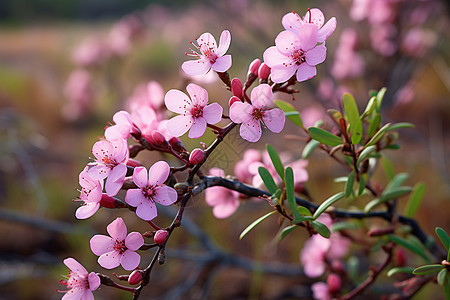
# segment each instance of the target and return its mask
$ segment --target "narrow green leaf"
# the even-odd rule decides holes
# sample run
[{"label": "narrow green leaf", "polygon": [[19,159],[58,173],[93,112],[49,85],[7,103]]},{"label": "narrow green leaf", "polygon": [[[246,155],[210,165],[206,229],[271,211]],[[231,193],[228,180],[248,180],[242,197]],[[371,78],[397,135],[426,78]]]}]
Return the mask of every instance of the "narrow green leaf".
[{"label": "narrow green leaf", "polygon": [[440,286],[444,286],[445,281],[447,280],[447,276],[448,272],[447,269],[443,268],[445,269],[443,269],[438,273],[437,278],[437,282]]},{"label": "narrow green leaf", "polygon": [[339,124],[339,121],[342,117],[343,119],[342,113],[340,111],[333,109],[328,109],[327,112],[330,117],[338,124]]},{"label": "narrow green leaf", "polygon": [[289,206],[293,212],[294,218],[300,217],[301,216],[297,210],[296,207],[297,207],[295,198],[294,183],[294,178],[293,171],[291,167],[287,167],[285,171],[285,180],[286,194]]},{"label": "narrow green leaf", "polygon": [[450,252],[450,238],[446,232],[445,231],[445,230],[439,227],[436,227],[435,231],[442,243],[448,252],[449,250]]},{"label": "narrow green leaf", "polygon": [[401,123],[396,123],[391,125],[388,130],[388,131],[400,129],[405,128],[414,128],[415,126],[414,124],[406,122],[399,122]]},{"label": "narrow green leaf", "polygon": [[344,193],[345,197],[349,197],[353,192],[353,188],[355,176],[355,172],[353,170],[348,176],[348,178],[345,187],[345,191]]},{"label": "narrow green leaf", "polygon": [[278,212],[275,210],[274,210],[259,218],[253,222],[240,234],[239,239],[241,239],[251,230],[257,225],[270,216]]},{"label": "narrow green leaf", "polygon": [[378,93],[377,92],[376,99],[377,100],[376,103],[377,103],[376,108],[379,113],[381,108],[382,102],[382,101],[386,92],[387,89],[384,86],[383,89],[382,87]]},{"label": "narrow green leaf", "polygon": [[314,229],[322,236],[326,238],[329,238],[330,236],[330,231],[326,225],[316,220],[315,220],[311,222],[311,223]]},{"label": "narrow green leaf", "polygon": [[291,225],[283,229],[280,235],[279,240],[280,241],[282,240],[290,233],[295,229],[299,227],[296,225]]},{"label": "narrow green leaf", "polygon": [[332,232],[336,232],[341,230],[352,229],[357,229],[361,228],[361,224],[359,224],[355,222],[342,221],[342,222],[333,223],[331,226],[331,230]]},{"label": "narrow green leaf", "polygon": [[392,188],[388,191],[383,193],[379,198],[376,198],[371,201],[365,206],[364,211],[367,213],[375,207],[382,203],[389,201],[389,200],[397,198],[404,195],[404,194],[409,193],[412,189],[411,187],[401,186],[400,187],[396,187]]},{"label": "narrow green leaf", "polygon": [[324,201],[317,209],[314,213],[313,216],[314,219],[317,219],[326,209],[332,205],[337,201],[343,198],[344,198],[344,192],[340,192],[336,194],[335,194]]},{"label": "narrow green leaf", "polygon": [[413,272],[414,268],[412,267],[395,267],[391,269],[387,272],[387,276],[389,277],[393,277],[392,276],[398,273],[406,273],[411,274]]},{"label": "narrow green leaf", "polygon": [[444,281],[444,289],[446,300],[450,300],[450,280],[449,276],[447,276],[447,280]]},{"label": "narrow green leaf", "polygon": [[382,157],[381,162],[382,167],[387,177],[390,181],[394,178],[395,174],[392,164],[388,158],[384,157]]},{"label": "narrow green leaf", "polygon": [[382,138],[389,127],[390,125],[390,123],[388,123],[378,130],[372,138],[367,142],[365,146],[367,147],[373,145],[374,145]]},{"label": "narrow green leaf", "polygon": [[292,223],[294,224],[298,224],[305,221],[312,221],[315,219],[311,216],[299,216],[293,220]]},{"label": "narrow green leaf", "polygon": [[387,185],[383,193],[385,193],[389,191],[394,188],[396,188],[402,185],[409,176],[409,174],[407,173],[399,173],[394,176]]},{"label": "narrow green leaf", "polygon": [[311,154],[320,144],[320,142],[316,140],[312,139],[306,144],[306,145],[303,150],[302,154],[302,158],[305,159],[307,159]]},{"label": "narrow green leaf", "polygon": [[443,265],[439,264],[433,264],[431,265],[425,265],[414,269],[412,273],[415,275],[424,275],[437,272],[441,270],[443,267]]},{"label": "narrow green leaf", "polygon": [[342,140],[338,137],[334,135],[329,132],[317,127],[309,127],[308,129],[308,133],[312,139],[319,141],[321,143],[332,146],[337,146],[341,144],[342,144]]},{"label": "narrow green leaf", "polygon": [[344,108],[347,118],[349,122],[351,135],[352,144],[358,144],[362,137],[362,124],[356,102],[353,96],[348,93],[344,93],[342,100]]},{"label": "narrow green leaf", "polygon": [[305,216],[312,216],[311,212],[305,207],[303,206],[297,206],[297,211],[301,214]]},{"label": "narrow green leaf", "polygon": [[300,127],[303,127],[303,125],[301,117],[298,111],[290,104],[284,101],[280,100],[275,100],[274,102],[276,106],[282,110],[285,114],[285,115],[291,122]]},{"label": "narrow green leaf", "polygon": [[367,135],[368,137],[372,137],[377,131],[382,119],[381,115],[379,113],[375,113],[375,115],[369,119],[369,126],[367,130]]},{"label": "narrow green leaf", "polygon": [[376,150],[376,146],[374,144],[373,146],[369,146],[364,148],[359,155],[358,160],[357,158],[357,163],[358,165],[365,159],[373,152]]},{"label": "narrow green leaf", "polygon": [[362,121],[366,116],[370,115],[375,107],[376,103],[376,97],[374,96],[370,98],[362,115],[361,116]]},{"label": "narrow green leaf", "polygon": [[395,235],[388,235],[388,238],[393,242],[418,255],[424,259],[427,263],[431,263],[431,259],[429,258],[425,252],[425,249],[418,246],[405,239]]},{"label": "narrow green leaf", "polygon": [[269,144],[267,144],[266,147],[267,150],[273,165],[277,173],[284,182],[284,168],[282,163],[274,147]]},{"label": "narrow green leaf", "polygon": [[414,187],[407,203],[407,205],[405,209],[405,216],[411,218],[414,216],[418,209],[421,203],[426,191],[426,187],[425,183],[421,182],[418,182]]},{"label": "narrow green leaf", "polygon": [[363,193],[365,189],[365,180],[363,176],[360,176],[359,181],[360,185],[359,183],[358,196],[361,196]]},{"label": "narrow green leaf", "polygon": [[263,167],[259,167],[258,170],[258,172],[262,179],[266,187],[271,194],[274,194],[278,188],[272,176],[268,170]]}]

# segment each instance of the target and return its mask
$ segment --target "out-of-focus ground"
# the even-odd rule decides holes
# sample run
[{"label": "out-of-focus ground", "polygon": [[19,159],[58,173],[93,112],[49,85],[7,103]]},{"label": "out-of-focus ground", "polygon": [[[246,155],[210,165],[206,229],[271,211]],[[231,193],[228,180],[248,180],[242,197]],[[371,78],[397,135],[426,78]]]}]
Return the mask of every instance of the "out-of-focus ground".
[{"label": "out-of-focus ground", "polygon": [[[62,259],[75,256],[88,270],[104,272],[87,246],[94,233],[105,233],[105,226],[119,215],[125,218],[129,230],[149,230],[129,212],[102,210],[88,220],[76,220],[74,213],[78,205],[70,200],[77,197],[78,175],[89,160],[91,147],[103,133],[104,128],[138,84],[152,80],[160,82],[165,91],[174,88],[184,90],[185,84],[180,67],[190,46],[189,42],[204,32],[211,32],[217,39],[223,29],[229,29],[233,37],[229,52],[233,55],[232,77],[245,78],[249,62],[254,58],[262,58],[263,51],[274,43],[275,36],[282,30],[281,17],[292,9],[303,14],[308,7],[320,7],[327,17],[338,17],[338,28],[327,44],[328,60],[318,67],[318,77],[297,85],[301,92],[295,95],[294,106],[301,111],[311,106],[322,106],[317,99],[318,84],[331,67],[341,28],[352,24],[345,13],[349,6],[349,0],[336,3],[303,1],[258,2],[254,1],[212,1],[183,7],[150,4],[145,11],[145,27],[134,43],[133,49],[124,57],[92,71],[96,100],[89,111],[77,120],[70,120],[70,111],[63,113],[68,101],[64,91],[64,85],[75,65],[72,59],[73,49],[87,37],[101,39],[107,36],[116,19],[111,17],[98,20],[27,20],[20,24],[0,23],[0,299],[58,299],[62,296],[56,290],[65,288],[58,283],[61,274],[67,274]],[[411,75],[415,80],[412,99],[403,104],[388,103],[385,122],[413,122],[417,128],[400,130],[401,150],[388,153],[396,172],[410,172],[407,183],[425,182],[427,186],[427,193],[417,215],[418,220],[428,234],[432,235],[436,226],[450,230],[449,206],[450,180],[450,93],[449,50],[448,33],[431,28],[441,34],[439,44],[432,54],[414,62],[421,65]],[[190,291],[185,297],[198,298],[206,291],[210,299],[275,299],[302,294],[308,283],[288,276],[266,275],[260,272],[233,268],[212,269],[195,272],[199,262],[181,259],[168,251],[165,266],[155,268],[151,283],[144,293],[149,298],[181,297],[183,291],[170,292],[177,287],[189,287]],[[238,239],[240,232],[255,219],[270,210],[260,202],[245,202],[231,218],[217,221],[201,195],[188,207],[185,216],[203,229],[217,245],[225,251],[261,262],[283,262],[299,267],[299,253],[306,236],[298,232],[277,243],[275,235],[278,229],[275,218],[263,223],[242,240]],[[267,134],[258,144],[224,142],[214,163],[232,175],[233,166],[244,150],[253,147],[263,149],[266,142],[273,144],[278,151],[292,151],[299,158],[305,142],[288,138],[299,130],[288,123],[282,135]],[[307,170],[310,176],[306,186],[315,199],[324,199],[342,187],[331,180],[345,172],[319,152],[311,157]],[[167,247],[202,254],[202,244],[181,228],[176,231]],[[367,89],[380,89],[384,82],[364,82],[364,76],[353,82],[343,81],[355,95],[362,108],[365,104]],[[219,101],[225,108],[230,95],[219,82],[204,84],[212,101]],[[96,299],[129,299],[129,294],[103,286],[96,294]],[[199,146],[198,141],[185,140],[188,150]],[[437,290],[428,286],[418,297],[429,295]],[[151,253],[142,255],[142,266],[150,260]],[[169,224],[170,218],[158,217],[160,224]],[[151,155],[150,161],[165,158],[159,154]],[[196,283],[191,286],[185,283],[196,276]],[[380,174],[380,183],[385,184],[387,180]],[[399,202],[401,212],[405,203]],[[281,95],[286,101],[291,98]]]}]

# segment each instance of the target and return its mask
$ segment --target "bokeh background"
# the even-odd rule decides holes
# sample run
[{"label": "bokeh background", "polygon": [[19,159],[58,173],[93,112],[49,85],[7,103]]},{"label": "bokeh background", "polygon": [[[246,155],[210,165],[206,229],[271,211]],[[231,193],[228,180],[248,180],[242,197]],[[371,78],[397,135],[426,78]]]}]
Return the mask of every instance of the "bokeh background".
[{"label": "bokeh background", "polygon": [[[427,192],[417,217],[426,232],[432,236],[436,225],[449,230],[450,165],[448,158],[450,143],[449,7],[446,1],[378,1],[389,3],[365,16],[356,6],[365,1],[260,1],[240,0],[218,1],[122,1],[18,0],[0,2],[0,299],[59,299],[62,295],[55,290],[65,288],[57,282],[67,271],[61,260],[73,256],[89,270],[113,274],[98,265],[88,246],[90,237],[96,233],[105,233],[105,226],[118,216],[125,218],[129,231],[145,231],[150,229],[130,212],[102,210],[88,220],[76,220],[74,213],[79,204],[71,201],[78,196],[78,175],[91,157],[90,150],[115,112],[123,108],[138,86],[153,80],[159,82],[165,91],[174,88],[184,90],[188,80],[180,69],[192,41],[204,32],[211,32],[217,39],[223,29],[231,30],[232,40],[229,52],[234,57],[230,75],[245,80],[249,63],[262,55],[282,29],[281,18],[291,10],[303,15],[308,8],[319,7],[328,19],[334,15],[338,20],[337,30],[327,42],[328,58],[318,69],[318,77],[295,86],[300,90],[292,103],[305,119],[315,120],[317,113],[325,108],[338,108],[339,95],[345,90],[352,92],[362,108],[368,99],[368,91],[386,86],[388,90],[384,103],[384,122],[413,122],[416,128],[401,130],[399,142],[401,149],[387,154],[397,172],[410,172],[407,183],[425,182]],[[186,229],[178,229],[168,245],[166,265],[154,269],[150,285],[144,292],[145,299],[264,299],[311,298],[310,279],[295,275],[300,271],[299,252],[307,235],[300,231],[277,243],[278,224],[275,218],[265,221],[241,241],[237,237],[246,226],[270,209],[263,202],[245,201],[234,215],[224,220],[216,220],[201,195],[192,201],[186,212]],[[219,166],[232,176],[234,164],[247,148],[263,149],[266,142],[272,143],[279,152],[288,151],[298,159],[305,144],[304,138],[291,138],[301,133],[289,123],[281,135],[268,134],[256,145],[240,142],[236,132],[232,133],[206,167]],[[311,195],[319,202],[343,187],[333,182],[334,177],[345,175],[345,171],[319,152],[311,157],[307,168],[310,179],[305,185]],[[209,91],[210,101],[217,101],[225,107],[230,96],[217,79],[212,76],[201,84]],[[130,299],[130,294],[103,286],[95,295],[97,299]],[[156,152],[137,157],[147,163],[168,158]],[[437,290],[430,285],[417,295],[418,300],[435,294]],[[156,219],[161,225],[168,224],[174,210],[169,210]],[[225,257],[238,257],[242,260],[228,265],[217,255],[226,253]],[[190,150],[199,146],[199,142],[182,139]],[[151,259],[151,253],[142,253],[142,267]],[[364,251],[355,246],[353,256],[364,256]],[[378,177],[381,186],[387,182],[381,171]],[[292,96],[278,95],[281,100],[292,101]],[[213,135],[206,135],[203,142],[210,143]],[[274,266],[278,273],[263,271]],[[216,247],[207,248],[211,241]]]}]

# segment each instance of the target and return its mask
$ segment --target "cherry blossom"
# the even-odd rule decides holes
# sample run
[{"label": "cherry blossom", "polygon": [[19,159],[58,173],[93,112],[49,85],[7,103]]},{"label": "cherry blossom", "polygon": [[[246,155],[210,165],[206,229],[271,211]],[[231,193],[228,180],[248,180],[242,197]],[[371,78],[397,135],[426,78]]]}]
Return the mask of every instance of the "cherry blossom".
[{"label": "cherry blossom", "polygon": [[280,83],[287,81],[296,73],[296,79],[300,82],[314,77],[317,73],[315,66],[323,62],[326,57],[326,48],[324,43],[317,46],[318,38],[318,28],[313,24],[305,23],[300,26],[297,33],[288,30],[279,33],[275,40],[276,46],[269,47],[263,54],[264,59],[264,63],[268,65],[271,69],[271,78],[273,82]]},{"label": "cherry blossom", "polygon": [[215,124],[221,121],[223,109],[218,103],[214,103],[207,105],[208,101],[208,94],[206,90],[195,84],[189,84],[186,89],[190,96],[190,98],[184,93],[178,90],[173,89],[167,92],[165,99],[166,106],[170,111],[181,114],[167,121],[167,127],[168,133],[176,137],[180,136],[187,132],[190,129],[188,136],[191,138],[199,138],[204,134],[207,124]]},{"label": "cherry blossom", "polygon": [[234,173],[238,180],[244,183],[251,183],[253,178],[254,174],[250,173],[249,168],[250,164],[261,161],[262,157],[260,151],[255,149],[249,149],[244,152],[242,159],[237,162],[236,163],[234,167]]},{"label": "cherry blossom", "polygon": [[131,120],[130,114],[126,111],[121,110],[123,111],[116,112],[113,117],[113,121],[115,122],[115,125],[107,127],[105,131],[105,136],[107,140],[121,139],[125,139],[125,140],[129,138],[132,130],[133,124]]},{"label": "cherry blossom", "polygon": [[65,291],[59,291],[65,293],[62,299],[65,300],[94,300],[94,297],[91,291],[95,291],[101,284],[100,277],[93,272],[89,273],[87,271],[79,262],[72,258],[68,258],[63,261],[65,265],[69,268],[69,272],[68,276],[60,281],[61,284],[66,285],[69,290]]},{"label": "cherry blossom", "polygon": [[136,189],[129,189],[126,194],[125,200],[130,206],[137,207],[136,212],[137,216],[147,221],[151,220],[157,216],[157,209],[155,205],[155,201],[164,206],[170,205],[177,201],[177,193],[174,188],[169,187],[164,184],[168,177],[170,172],[170,166],[164,161],[159,161],[152,165],[148,172],[145,167],[135,167],[133,175],[133,181],[139,187]]},{"label": "cherry blossom", "polygon": [[311,285],[311,289],[313,293],[313,298],[317,300],[331,300],[331,297],[328,286],[325,282],[316,282]]},{"label": "cherry blossom", "polygon": [[302,19],[297,13],[293,12],[286,14],[282,19],[282,23],[284,28],[298,34],[301,29],[301,25],[309,23],[315,25],[318,29],[318,42],[323,42],[329,38],[336,28],[337,24],[336,18],[333,17],[324,25],[325,18],[321,10],[317,8],[309,9]]},{"label": "cherry blossom", "polygon": [[90,217],[98,210],[100,206],[100,202],[102,198],[103,185],[103,181],[97,179],[92,177],[88,173],[88,166],[86,166],[84,170],[79,174],[79,183],[82,188],[80,195],[80,200],[84,201],[84,205],[80,206],[77,210],[75,215],[79,219],[85,219]]},{"label": "cherry blossom", "polygon": [[97,141],[92,148],[92,152],[96,159],[93,163],[89,164],[93,166],[88,172],[91,177],[101,180],[106,179],[105,187],[107,195],[112,196],[116,195],[123,184],[127,169],[126,164],[128,157],[128,151],[127,142],[123,139],[115,139],[111,141],[107,140]]},{"label": "cherry blossom", "polygon": [[259,140],[262,132],[260,122],[261,122],[270,130],[275,133],[279,133],[284,127],[285,119],[284,112],[277,108],[269,109],[269,107],[272,103],[272,88],[267,84],[261,84],[253,89],[251,93],[251,103],[234,102],[230,108],[230,119],[236,123],[242,123],[240,130],[240,134],[242,138],[250,142],[255,142]]},{"label": "cherry blossom", "polygon": [[187,61],[182,64],[182,68],[184,72],[191,76],[206,74],[211,68],[217,72],[225,72],[231,67],[232,63],[231,55],[224,55],[228,49],[231,41],[231,35],[228,30],[224,30],[221,34],[218,47],[214,37],[209,33],[203,33],[196,41],[198,45],[197,47],[200,53],[197,52],[191,49],[191,55],[197,57],[199,60]]},{"label": "cherry blossom", "polygon": [[135,89],[131,97],[126,100],[126,108],[131,112],[137,111],[143,107],[148,106],[155,110],[160,109],[164,104],[164,91],[162,85],[155,81],[150,81],[150,82],[143,84],[138,85]]},{"label": "cherry blossom", "polygon": [[[228,188],[217,186],[213,186],[206,189],[205,194],[205,200],[208,205],[213,207],[213,214],[216,218],[221,219],[227,218],[235,212],[239,206],[239,192],[227,189]],[[219,168],[213,168],[209,170],[209,175],[214,176],[225,177],[225,174],[223,170]]]},{"label": "cherry blossom", "polygon": [[127,228],[122,218],[119,217],[107,226],[107,231],[110,236],[98,235],[93,236],[90,241],[90,246],[93,253],[99,257],[98,262],[101,266],[107,269],[112,269],[120,265],[126,270],[133,270],[140,264],[140,255],[135,252],[137,250],[144,244],[144,240],[141,234],[137,232],[132,232],[127,235]]}]

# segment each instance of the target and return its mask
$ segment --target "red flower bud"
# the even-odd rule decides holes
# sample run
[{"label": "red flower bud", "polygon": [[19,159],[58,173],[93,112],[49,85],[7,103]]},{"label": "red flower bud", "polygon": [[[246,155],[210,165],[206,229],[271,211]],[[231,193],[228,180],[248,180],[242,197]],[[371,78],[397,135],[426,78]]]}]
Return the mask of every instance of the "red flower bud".
[{"label": "red flower bud", "polygon": [[231,107],[233,103],[238,102],[242,102],[238,97],[234,96],[232,96],[229,101],[229,107]]},{"label": "red flower bud", "polygon": [[168,237],[168,231],[164,230],[159,230],[155,233],[154,238],[155,243],[159,244],[160,245],[166,242]]},{"label": "red flower bud", "polygon": [[261,64],[261,63],[260,59],[256,58],[251,62],[249,67],[248,74],[252,73],[253,74],[257,76],[258,74],[258,70]]},{"label": "red flower bud", "polygon": [[100,204],[102,207],[111,208],[116,208],[116,199],[112,198],[114,197],[109,196],[106,194],[102,194],[102,198],[101,199]]},{"label": "red flower bud", "polygon": [[142,166],[142,164],[138,161],[131,158],[130,157],[126,163],[127,166],[134,167]]},{"label": "red flower bud", "polygon": [[269,76],[271,71],[270,67],[269,67],[264,63],[262,63],[259,68],[258,71],[258,76],[260,80],[262,80],[266,81],[267,80]]},{"label": "red flower bud", "polygon": [[330,293],[333,294],[339,291],[341,287],[341,280],[339,276],[336,274],[332,273],[328,275],[327,279],[327,283],[329,290]]},{"label": "red flower bud", "polygon": [[237,78],[233,78],[231,82],[231,88],[233,95],[239,98],[239,99],[243,99],[244,94],[243,93],[243,86],[241,80]]},{"label": "red flower bud", "polygon": [[186,151],[186,149],[184,145],[178,137],[172,137],[169,141],[169,143],[175,151],[180,153]]},{"label": "red flower bud", "polygon": [[189,162],[194,165],[196,165],[200,164],[204,161],[205,157],[205,153],[202,149],[198,148],[195,148],[191,153],[189,158]]},{"label": "red flower bud", "polygon": [[159,131],[153,130],[146,136],[150,144],[157,146],[160,146],[166,144],[167,142],[165,138]]},{"label": "red flower bud", "polygon": [[129,148],[129,156],[132,157],[136,157],[139,152],[144,149],[141,145],[140,145],[134,144],[136,145],[130,145]]},{"label": "red flower bud", "polygon": [[140,270],[135,270],[129,275],[128,279],[128,283],[131,285],[135,285],[140,283],[143,277],[142,275],[142,271]]}]

